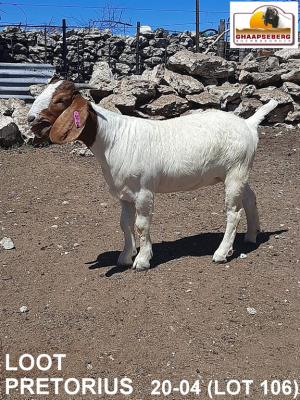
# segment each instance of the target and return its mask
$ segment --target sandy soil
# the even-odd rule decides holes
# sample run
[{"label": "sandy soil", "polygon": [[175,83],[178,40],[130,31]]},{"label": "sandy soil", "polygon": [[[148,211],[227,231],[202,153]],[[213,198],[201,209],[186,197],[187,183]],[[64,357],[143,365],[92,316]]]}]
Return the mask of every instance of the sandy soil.
[{"label": "sandy soil", "polygon": [[[119,224],[120,207],[117,200],[110,196],[99,166],[93,157],[79,157],[70,154],[71,145],[31,149],[24,147],[8,151],[0,150],[0,183],[1,191],[0,216],[1,240],[5,235],[13,240],[16,249],[6,251],[0,247],[0,310],[1,314],[0,337],[0,399],[84,399],[105,398],[147,400],[152,398],[181,399],[209,399],[209,385],[226,395],[213,394],[213,399],[291,399],[300,381],[299,372],[299,153],[299,129],[265,128],[261,128],[261,139],[250,181],[256,193],[263,232],[259,235],[257,245],[250,246],[243,243],[245,228],[245,214],[239,226],[234,254],[226,265],[212,265],[212,256],[221,241],[225,225],[223,187],[217,186],[192,192],[156,196],[152,235],[154,255],[149,272],[140,273],[119,269],[115,264],[124,242]],[[96,386],[83,395],[84,378],[95,379]],[[18,387],[5,394],[6,378],[14,378]],[[159,395],[151,394],[155,387],[153,380],[160,380]],[[37,356],[48,354],[39,359],[41,368],[52,367],[43,372],[36,366]],[[30,357],[23,354],[31,354],[36,364],[31,370],[23,371],[31,365]],[[21,383],[32,384],[31,391],[25,388],[21,395]],[[115,386],[118,393],[109,396],[104,393]],[[58,357],[54,354],[65,354],[59,371]],[[172,392],[165,397],[162,392],[168,393],[168,379],[172,385]],[[249,396],[245,395],[247,386],[242,380],[249,380]],[[192,390],[184,396],[187,385],[187,380]],[[102,388],[102,394],[92,394],[98,391],[98,383]],[[286,395],[289,385],[290,380],[292,395]],[[6,353],[10,356],[9,364],[4,362]],[[28,307],[26,312],[19,312],[22,306]],[[264,397],[265,385],[270,392]],[[50,393],[37,395],[37,390]]]}]

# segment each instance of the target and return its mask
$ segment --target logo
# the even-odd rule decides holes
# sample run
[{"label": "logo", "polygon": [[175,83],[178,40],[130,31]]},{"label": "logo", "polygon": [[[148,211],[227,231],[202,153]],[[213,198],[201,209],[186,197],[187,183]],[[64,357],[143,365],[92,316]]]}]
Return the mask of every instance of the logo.
[{"label": "logo", "polygon": [[231,2],[230,5],[230,48],[246,47],[259,48],[270,48],[298,47],[298,1],[282,2],[246,2]]}]

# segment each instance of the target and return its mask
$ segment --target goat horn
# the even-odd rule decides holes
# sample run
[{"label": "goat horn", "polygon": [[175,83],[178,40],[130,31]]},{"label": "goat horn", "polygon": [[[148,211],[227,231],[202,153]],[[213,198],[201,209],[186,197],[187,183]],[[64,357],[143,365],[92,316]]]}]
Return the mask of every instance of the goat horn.
[{"label": "goat horn", "polygon": [[96,90],[99,89],[94,86],[84,83],[75,83],[75,90],[81,90],[85,89]]}]

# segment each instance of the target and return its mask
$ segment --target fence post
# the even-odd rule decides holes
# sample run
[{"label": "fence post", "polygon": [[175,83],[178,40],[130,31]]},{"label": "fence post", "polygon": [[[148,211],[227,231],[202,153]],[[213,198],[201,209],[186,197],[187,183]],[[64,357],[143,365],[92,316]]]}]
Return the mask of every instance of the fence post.
[{"label": "fence post", "polygon": [[80,56],[79,51],[80,53],[79,38],[77,41],[77,72],[78,74],[77,81],[80,82]]},{"label": "fence post", "polygon": [[137,26],[136,41],[136,74],[138,75],[140,74],[140,70],[139,53],[139,45],[140,29],[140,22],[137,22]]},{"label": "fence post", "polygon": [[199,0],[196,0],[196,51],[198,54],[199,50],[199,33],[200,29],[199,14]]},{"label": "fence post", "polygon": [[[223,57],[224,57],[225,51],[225,43],[224,34],[220,39],[217,46],[217,52],[218,56]],[[218,28],[218,35],[222,34],[225,30],[225,19],[221,19],[220,22],[220,24]]]},{"label": "fence post", "polygon": [[62,21],[63,39],[63,47],[62,51],[63,59],[63,73],[65,80],[67,77],[67,51],[66,34],[66,21],[64,18]]},{"label": "fence post", "polygon": [[45,47],[45,52],[44,61],[47,65],[47,37],[46,26],[44,29],[44,33]]},{"label": "fence post", "polygon": [[240,48],[239,51],[239,62],[241,63],[245,57],[246,51],[246,49],[244,48]]}]

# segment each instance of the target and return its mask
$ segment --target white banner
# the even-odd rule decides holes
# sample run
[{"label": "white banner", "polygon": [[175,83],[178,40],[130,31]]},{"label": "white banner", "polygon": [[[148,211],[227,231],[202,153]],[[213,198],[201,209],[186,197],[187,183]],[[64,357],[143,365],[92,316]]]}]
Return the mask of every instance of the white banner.
[{"label": "white banner", "polygon": [[247,47],[248,48],[283,48],[287,47],[294,48],[298,47],[298,1],[280,2],[257,2],[245,1],[243,2],[230,2],[230,44],[231,48]]}]

